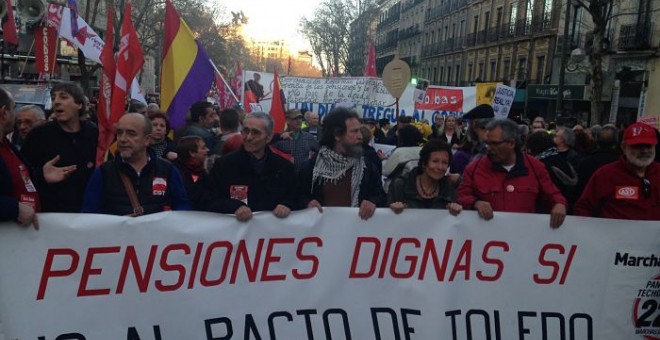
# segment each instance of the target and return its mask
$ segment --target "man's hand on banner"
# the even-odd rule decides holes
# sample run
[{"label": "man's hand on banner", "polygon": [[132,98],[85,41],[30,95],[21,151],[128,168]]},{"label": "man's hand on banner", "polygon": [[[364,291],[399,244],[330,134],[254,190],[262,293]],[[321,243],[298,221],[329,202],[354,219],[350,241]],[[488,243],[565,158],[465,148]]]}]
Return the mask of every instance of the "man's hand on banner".
[{"label": "man's hand on banner", "polygon": [[246,222],[252,218],[252,213],[251,209],[247,206],[243,205],[236,210],[235,213],[237,220],[241,222]]},{"label": "man's hand on banner", "polygon": [[563,224],[566,214],[566,206],[562,204],[555,204],[552,209],[550,213],[551,217],[550,222],[550,227],[554,229],[558,228]]},{"label": "man's hand on banner", "polygon": [[323,209],[320,203],[316,200],[313,200],[308,203],[307,208],[317,208],[320,213],[323,213]]},{"label": "man's hand on banner", "polygon": [[273,213],[276,217],[281,218],[285,218],[290,214],[291,210],[287,207],[281,204],[278,204],[273,211]]},{"label": "man's hand on banner", "polygon": [[474,205],[475,211],[476,209],[478,213],[481,218],[488,221],[492,219],[493,217],[493,211],[492,207],[489,202],[483,201],[476,201]]},{"label": "man's hand on banner", "polygon": [[373,203],[367,200],[363,200],[360,205],[359,210],[359,215],[362,220],[367,220],[372,217],[376,209],[376,205]]},{"label": "man's hand on banner", "polygon": [[33,208],[29,205],[22,203],[18,203],[19,212],[17,220],[21,226],[27,226],[31,223],[33,223],[35,229],[39,231],[39,224],[37,216]]}]

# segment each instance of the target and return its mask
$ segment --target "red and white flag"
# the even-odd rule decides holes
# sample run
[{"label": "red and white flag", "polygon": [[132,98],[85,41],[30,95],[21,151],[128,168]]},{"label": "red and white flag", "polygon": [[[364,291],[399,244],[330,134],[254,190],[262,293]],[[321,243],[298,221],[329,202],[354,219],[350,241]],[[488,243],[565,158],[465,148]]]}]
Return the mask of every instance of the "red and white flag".
[{"label": "red and white flag", "polygon": [[239,100],[241,100],[243,92],[243,72],[241,66],[239,62],[237,62],[236,65],[235,77],[232,81],[232,87],[235,93]]},{"label": "red and white flag", "polygon": [[57,40],[57,31],[52,27],[45,25],[37,25],[34,30],[35,38],[35,64],[36,69],[39,73],[48,74],[54,73],[56,65],[55,59],[56,57],[58,38]]},{"label": "red and white flag", "polygon": [[116,70],[112,94],[111,111],[111,118],[117,117],[117,120],[124,112],[127,96],[130,89],[130,84],[142,67],[144,63],[144,57],[135,28],[134,28],[131,17],[131,4],[127,3],[125,8],[118,54],[117,52]]},{"label": "red and white flag", "polygon": [[114,9],[109,7],[107,17],[106,33],[104,41],[105,44],[101,52],[100,59],[103,66],[103,70],[100,81],[99,88],[98,106],[97,108],[98,112],[99,132],[96,159],[96,167],[100,166],[104,161],[107,150],[114,140],[114,124],[118,118],[112,116],[111,104],[112,100],[112,92],[116,70],[115,58],[113,49],[114,43]]},{"label": "red and white flag", "polygon": [[220,108],[228,108],[233,106],[236,104],[236,100],[234,96],[233,91],[229,88],[227,83],[222,74],[216,71],[215,75],[215,79],[217,90],[218,100],[218,104]]}]

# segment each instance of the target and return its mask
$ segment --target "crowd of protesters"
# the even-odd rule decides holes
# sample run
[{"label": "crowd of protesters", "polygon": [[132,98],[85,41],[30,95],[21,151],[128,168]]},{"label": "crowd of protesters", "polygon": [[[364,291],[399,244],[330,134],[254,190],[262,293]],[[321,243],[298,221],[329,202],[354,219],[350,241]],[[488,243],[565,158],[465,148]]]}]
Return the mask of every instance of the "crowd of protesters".
[{"label": "crowd of protesters", "polygon": [[[414,122],[411,117],[400,116],[394,125],[387,119],[364,119],[348,108],[336,108],[322,118],[310,111],[293,109],[286,111],[286,130],[276,133],[272,116],[261,112],[246,113],[236,108],[218,108],[204,101],[190,106],[188,124],[174,132],[156,103],[131,102],[115,127],[116,138],[103,165],[95,167],[99,131],[83,90],[74,83],[59,83],[51,89],[52,109],[48,118],[38,105],[18,108],[10,94],[0,87],[0,220],[38,227],[37,212],[83,212],[135,216],[169,210],[195,210],[234,214],[240,222],[249,221],[255,212],[268,211],[284,219],[293,211],[313,207],[322,212],[325,206],[356,207],[360,218],[369,219],[378,207],[388,207],[398,214],[410,209],[447,209],[453,216],[472,209],[484,220],[491,220],[497,212],[548,213],[550,228],[560,228],[566,215],[638,220],[660,220],[660,167],[657,162],[658,130],[637,122],[621,130],[611,124],[586,128],[582,125],[550,127],[541,116],[529,122],[495,118],[490,105],[480,105],[461,117],[436,115],[431,122]],[[384,143],[395,147],[391,153],[382,152]]]}]

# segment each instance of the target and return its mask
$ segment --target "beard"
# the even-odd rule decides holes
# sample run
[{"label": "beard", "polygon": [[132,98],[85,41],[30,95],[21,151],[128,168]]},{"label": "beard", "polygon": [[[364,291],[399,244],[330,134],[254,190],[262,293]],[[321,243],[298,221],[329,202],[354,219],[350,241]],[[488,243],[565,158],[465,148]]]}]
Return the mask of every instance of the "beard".
[{"label": "beard", "polygon": [[345,156],[347,157],[354,158],[358,158],[362,156],[363,154],[363,148],[361,144],[354,144],[352,145],[348,144],[344,144],[343,147],[345,151]]},{"label": "beard", "polygon": [[629,163],[636,167],[641,168],[645,168],[649,166],[655,159],[655,150],[653,147],[650,152],[642,154],[638,152],[632,151],[628,148],[624,148],[624,154]]}]

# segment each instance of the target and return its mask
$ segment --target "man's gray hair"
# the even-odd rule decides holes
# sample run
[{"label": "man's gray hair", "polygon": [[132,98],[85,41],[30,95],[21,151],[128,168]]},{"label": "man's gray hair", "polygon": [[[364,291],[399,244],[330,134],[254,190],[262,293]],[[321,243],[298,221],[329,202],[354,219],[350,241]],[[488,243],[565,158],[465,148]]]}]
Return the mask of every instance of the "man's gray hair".
[{"label": "man's gray hair", "polygon": [[521,135],[520,130],[517,123],[512,120],[508,119],[494,119],[486,125],[486,131],[491,131],[497,128],[501,128],[503,133],[503,141],[514,141],[516,146],[517,147],[521,146]]},{"label": "man's gray hair", "polygon": [[259,119],[266,121],[266,133],[267,135],[271,135],[273,131],[274,126],[274,122],[271,116],[268,114],[264,112],[252,112],[252,113],[247,114],[246,119],[250,118],[254,118]]},{"label": "man's gray hair", "polygon": [[26,111],[30,111],[34,112],[37,117],[37,119],[41,120],[45,120],[46,118],[44,110],[39,106],[37,105],[26,105],[22,106],[16,110],[17,112],[18,113]]},{"label": "man's gray hair", "polygon": [[563,139],[565,144],[569,146],[570,147],[574,147],[575,145],[575,134],[572,129],[569,129],[565,127],[561,127],[557,129],[555,133]]}]

